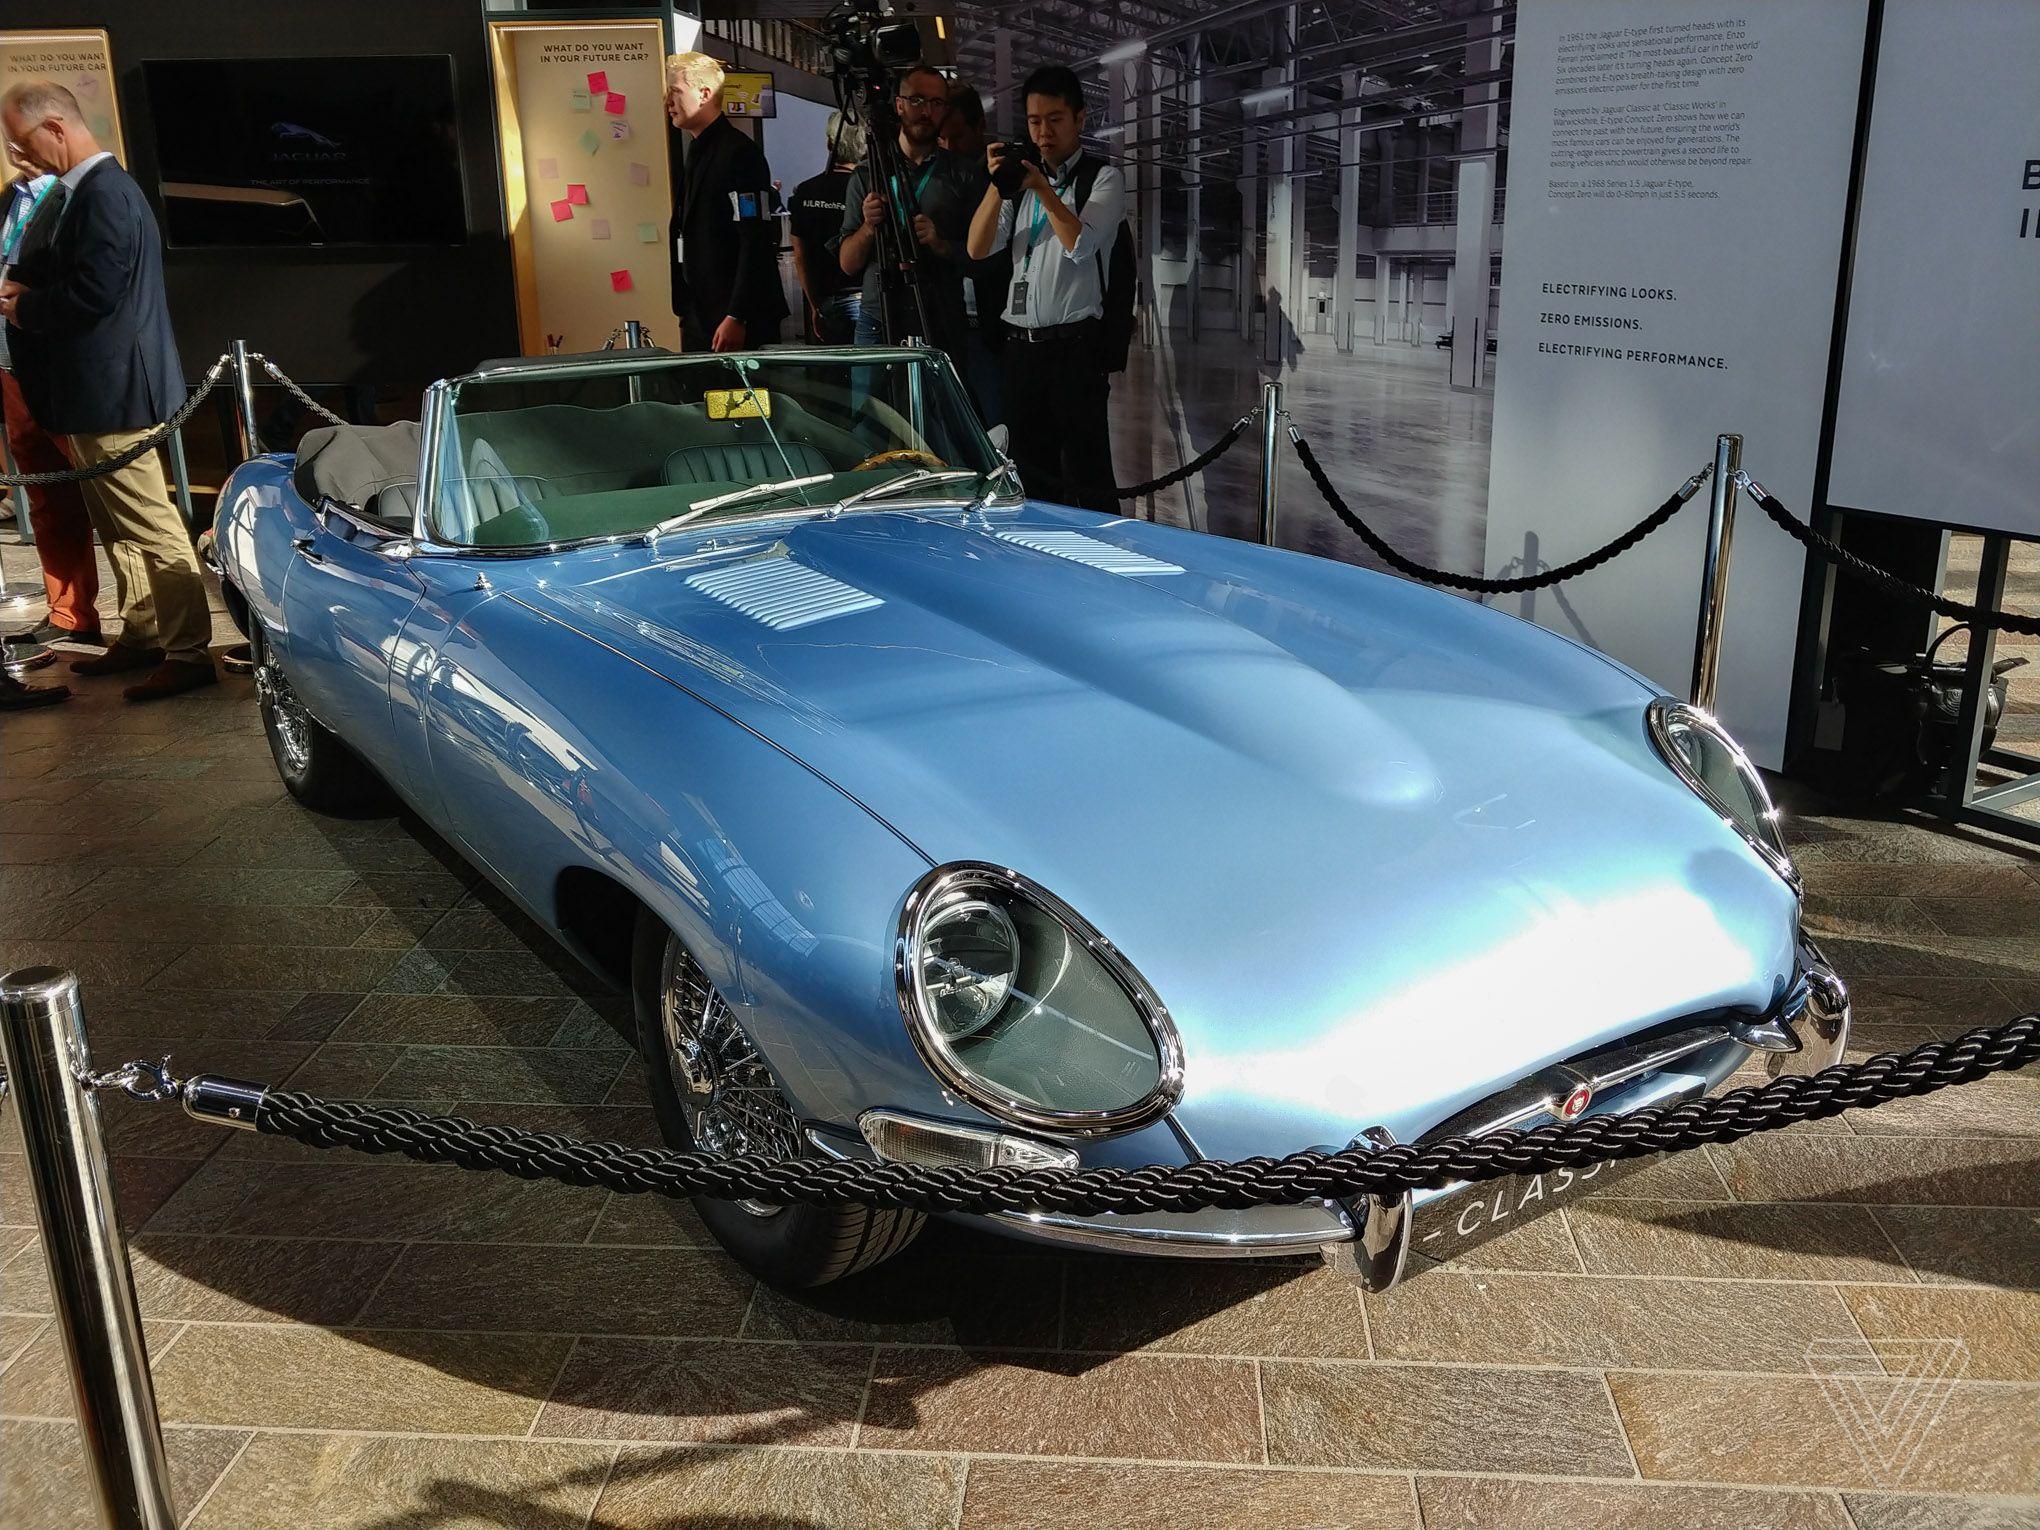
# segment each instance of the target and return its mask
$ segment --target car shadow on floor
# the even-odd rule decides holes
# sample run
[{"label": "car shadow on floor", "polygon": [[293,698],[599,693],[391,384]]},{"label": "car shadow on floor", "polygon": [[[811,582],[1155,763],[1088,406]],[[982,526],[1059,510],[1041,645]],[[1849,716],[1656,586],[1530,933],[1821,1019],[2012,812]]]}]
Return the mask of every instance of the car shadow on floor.
[{"label": "car shadow on floor", "polygon": [[[605,1246],[588,1231],[463,1243],[425,1229],[391,1234],[389,1262],[362,1275],[362,1308],[336,1321],[278,1301],[277,1264],[261,1258],[222,1262],[206,1244],[204,1219],[179,1219],[175,1237],[143,1240],[150,1258],[223,1299],[424,1363],[448,1377],[572,1410],[556,1427],[542,1416],[536,1434],[730,1445],[846,1443],[860,1427],[882,1438],[910,1437],[939,1395],[944,1410],[981,1383],[994,1398],[1029,1375],[1076,1387],[1130,1354],[1370,1358],[1360,1296],[1316,1261],[1134,1260],[1035,1247],[952,1222],[933,1222],[900,1258],[828,1288],[786,1293],[758,1287],[715,1247],[684,1205],[662,1209],[673,1225]],[[1872,1260],[1900,1278],[2030,1284],[2034,1213],[2012,1206],[1975,1210],[1963,1174],[2030,1182],[2040,1164],[2013,1145],[1989,1166],[1834,1180],[1803,1193],[1803,1204],[1860,1210],[1854,1226],[1812,1248],[1789,1203],[1717,1202],[1656,1206],[1651,1219],[1670,1236],[1822,1258]],[[495,915],[515,937],[448,963],[421,929],[415,992],[509,1001],[490,969],[521,966],[534,983],[582,998],[627,1036],[627,1003],[580,968],[419,822],[409,818],[322,824],[309,830],[361,877],[416,875],[463,889],[456,902],[417,909],[436,924],[459,904]],[[598,1191],[473,1179],[451,1170],[309,1152],[269,1161],[299,1166],[299,1206],[342,1191],[370,1163],[396,1168],[377,1195],[444,1198],[445,1215],[456,1220],[489,1195],[545,1197],[564,1214]],[[586,1136],[617,1129],[615,1105],[426,1102],[439,1109]],[[552,1337],[573,1351],[554,1366],[506,1366],[503,1353]],[[332,1249],[370,1236],[324,1242],[284,1219],[234,1231]],[[647,1294],[635,1310],[576,1282],[620,1273]],[[486,1489],[447,1481],[446,1512]],[[163,1318],[195,1315],[189,1290]],[[389,1279],[425,1264],[431,1277]],[[410,1308],[392,1305],[408,1279]],[[672,1526],[696,1523],[677,1509]]]}]

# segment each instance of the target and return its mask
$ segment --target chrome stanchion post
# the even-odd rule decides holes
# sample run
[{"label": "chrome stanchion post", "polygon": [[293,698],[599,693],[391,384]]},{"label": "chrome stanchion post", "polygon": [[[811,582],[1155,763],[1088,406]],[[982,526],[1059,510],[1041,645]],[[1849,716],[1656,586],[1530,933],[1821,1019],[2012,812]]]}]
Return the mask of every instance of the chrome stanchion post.
[{"label": "chrome stanchion post", "polygon": [[[643,324],[636,320],[626,320],[622,328],[625,349],[642,348],[646,343]],[[633,373],[626,378],[627,396],[631,404],[643,401],[643,382],[641,374]]]},{"label": "chrome stanchion post", "polygon": [[1741,435],[1724,433],[1717,437],[1711,480],[1710,510],[1701,585],[1691,697],[1693,705],[1711,712],[1715,705],[1737,492],[1735,477],[1740,468]]},{"label": "chrome stanchion post", "polygon": [[1277,489],[1279,474],[1277,451],[1278,428],[1282,413],[1283,385],[1278,381],[1269,381],[1264,385],[1261,412],[1260,542],[1264,545],[1275,546],[1277,525]]},{"label": "chrome stanchion post", "polygon": [[232,371],[239,453],[243,461],[251,460],[261,450],[256,418],[252,373],[246,341],[235,339],[231,344]]},{"label": "chrome stanchion post", "polygon": [[0,1051],[20,1116],[29,1189],[44,1247],[56,1322],[69,1366],[88,1470],[102,1523],[110,1530],[175,1530],[162,1439],[124,1237],[118,1222],[98,1109],[85,1081],[90,1077],[77,982],[72,973],[38,966],[0,976]]}]

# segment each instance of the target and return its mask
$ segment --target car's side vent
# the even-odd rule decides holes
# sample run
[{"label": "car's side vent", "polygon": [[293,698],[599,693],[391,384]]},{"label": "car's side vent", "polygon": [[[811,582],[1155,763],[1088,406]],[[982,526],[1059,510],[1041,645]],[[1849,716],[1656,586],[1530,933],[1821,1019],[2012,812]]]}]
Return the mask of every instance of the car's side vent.
[{"label": "car's side vent", "polygon": [[686,581],[692,588],[776,630],[791,630],[881,606],[884,601],[828,575],[796,563],[781,554],[694,573]]},{"label": "car's side vent", "polygon": [[1084,533],[1064,530],[1006,529],[996,533],[1001,539],[1110,573],[1132,576],[1146,576],[1183,573],[1182,567],[1099,540]]}]

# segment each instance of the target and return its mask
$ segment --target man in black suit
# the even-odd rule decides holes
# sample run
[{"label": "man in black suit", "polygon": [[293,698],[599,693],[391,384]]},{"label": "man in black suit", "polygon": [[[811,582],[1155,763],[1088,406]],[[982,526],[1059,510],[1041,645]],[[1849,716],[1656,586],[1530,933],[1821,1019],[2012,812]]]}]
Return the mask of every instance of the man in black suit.
[{"label": "man in black suit", "polygon": [[[0,97],[0,129],[36,169],[57,176],[65,198],[55,217],[37,217],[0,288],[0,312],[15,373],[30,413],[79,467],[104,462],[129,449],[182,403],[186,392],[165,299],[159,233],[137,183],[95,141],[71,92],[48,81],[17,82]],[[153,449],[122,468],[84,481],[88,511],[115,570],[123,626],[119,639],[104,655],[70,666],[84,676],[151,671],[124,693],[133,702],[161,699],[217,683],[210,656],[211,616],[202,574],[184,525],[170,498],[158,454]]]},{"label": "man in black suit", "polygon": [[691,140],[672,214],[674,312],[681,322],[683,351],[759,348],[777,341],[780,322],[789,314],[777,268],[778,223],[769,165],[759,145],[728,121],[721,109],[724,66],[704,53],[684,53],[668,59],[666,107],[670,121]]}]

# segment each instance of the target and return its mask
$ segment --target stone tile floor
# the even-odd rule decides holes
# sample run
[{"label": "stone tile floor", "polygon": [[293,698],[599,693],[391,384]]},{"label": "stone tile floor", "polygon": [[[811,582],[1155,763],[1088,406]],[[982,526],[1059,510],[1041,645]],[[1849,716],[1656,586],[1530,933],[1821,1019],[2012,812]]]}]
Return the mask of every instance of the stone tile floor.
[{"label": "stone tile floor", "polygon": [[[112,1099],[106,1110],[180,1509],[192,1526],[626,1530],[718,1526],[1154,1526],[1993,1530],[2040,1524],[2040,1077],[2031,1073],[1681,1158],[1376,1299],[1311,1264],[1168,1264],[1050,1255],[947,1226],[865,1280],[798,1297],[757,1288],[720,1255],[684,1207],[381,1160],[345,1160]],[[51,961],[79,971],[100,1058],[173,1051],[179,1065],[606,1137],[654,1140],[618,999],[581,977],[420,827],[404,819],[326,820],[299,811],[277,787],[245,680],[148,710],[122,705],[116,681],[87,683],[68,707],[0,719],[0,969]],[[1910,820],[1851,820],[1803,803],[1789,827],[1808,880],[1807,921],[1856,984],[1859,1052],[1906,1045],[2040,1007],[2040,855],[2002,839]],[[0,1119],[0,1525],[49,1530],[89,1523],[73,1425],[10,1113]]]}]

